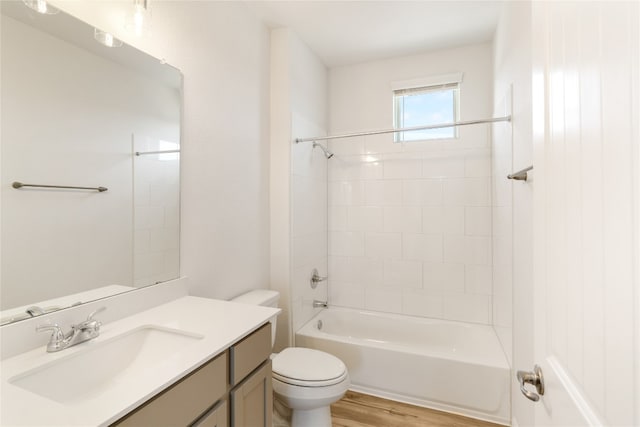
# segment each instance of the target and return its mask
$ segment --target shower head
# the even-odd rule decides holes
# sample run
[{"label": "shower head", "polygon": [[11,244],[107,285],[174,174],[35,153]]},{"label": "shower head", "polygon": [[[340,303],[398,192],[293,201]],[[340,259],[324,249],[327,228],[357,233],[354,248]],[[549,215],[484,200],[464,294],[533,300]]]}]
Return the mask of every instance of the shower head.
[{"label": "shower head", "polygon": [[313,148],[318,147],[322,150],[324,154],[327,159],[330,159],[334,154],[321,144],[314,141],[313,144]]}]

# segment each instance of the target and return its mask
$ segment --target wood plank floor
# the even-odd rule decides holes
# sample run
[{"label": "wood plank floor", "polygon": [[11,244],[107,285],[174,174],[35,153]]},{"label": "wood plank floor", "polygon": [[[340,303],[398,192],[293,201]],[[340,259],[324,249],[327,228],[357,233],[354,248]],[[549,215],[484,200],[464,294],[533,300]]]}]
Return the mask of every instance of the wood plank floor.
[{"label": "wood plank floor", "polygon": [[331,406],[332,420],[333,427],[468,427],[505,427],[492,423],[473,419],[461,416],[424,408],[367,395],[349,390],[343,398]]}]

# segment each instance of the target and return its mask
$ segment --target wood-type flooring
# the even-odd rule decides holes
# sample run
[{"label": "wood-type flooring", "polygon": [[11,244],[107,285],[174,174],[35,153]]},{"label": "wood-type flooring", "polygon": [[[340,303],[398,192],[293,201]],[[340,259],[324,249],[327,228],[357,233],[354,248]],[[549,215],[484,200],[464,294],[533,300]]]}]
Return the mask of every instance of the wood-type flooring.
[{"label": "wood-type flooring", "polygon": [[343,398],[331,406],[332,422],[333,427],[505,427],[497,424],[439,411],[433,410],[359,393],[349,390]]}]

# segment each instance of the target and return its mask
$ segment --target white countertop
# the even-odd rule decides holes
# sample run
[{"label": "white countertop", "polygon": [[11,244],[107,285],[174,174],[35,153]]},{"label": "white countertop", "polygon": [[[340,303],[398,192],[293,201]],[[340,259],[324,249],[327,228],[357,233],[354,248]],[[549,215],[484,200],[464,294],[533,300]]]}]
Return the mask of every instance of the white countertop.
[{"label": "white countertop", "polygon": [[[92,340],[55,353],[47,353],[44,346],[0,362],[0,393],[0,425],[4,427],[11,426],[99,426],[108,425],[225,350],[231,345],[249,334],[268,321],[279,309],[234,303],[225,301],[186,296],[129,317],[103,325],[100,336]],[[64,404],[45,398],[12,384],[10,380],[17,375],[62,358],[66,358],[142,325],[151,325],[175,329],[204,336],[184,349],[177,349],[164,363],[152,370],[143,371],[126,379],[126,383],[119,381],[107,387],[98,395]],[[83,372],[72,372],[71,375],[83,375]]]}]

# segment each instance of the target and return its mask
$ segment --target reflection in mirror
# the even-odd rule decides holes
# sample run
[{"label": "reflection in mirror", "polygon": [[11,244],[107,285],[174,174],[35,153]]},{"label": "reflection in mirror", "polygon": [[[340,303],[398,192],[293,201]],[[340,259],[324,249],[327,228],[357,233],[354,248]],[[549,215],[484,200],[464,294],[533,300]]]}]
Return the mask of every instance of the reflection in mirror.
[{"label": "reflection in mirror", "polygon": [[134,286],[143,286],[168,280],[177,277],[179,272],[179,167],[179,144],[176,143],[177,139],[167,140],[136,134],[134,138],[134,203],[135,207],[134,228]]},{"label": "reflection in mirror", "polygon": [[[179,275],[179,162],[181,99],[181,76],[179,71],[127,45],[111,48],[96,42],[94,28],[64,13],[44,15],[27,8],[22,1],[1,1],[1,44],[1,232],[0,323],[7,323],[175,278]],[[107,191],[31,187],[13,188],[12,183],[17,181],[30,184],[90,187],[107,187]]]}]

